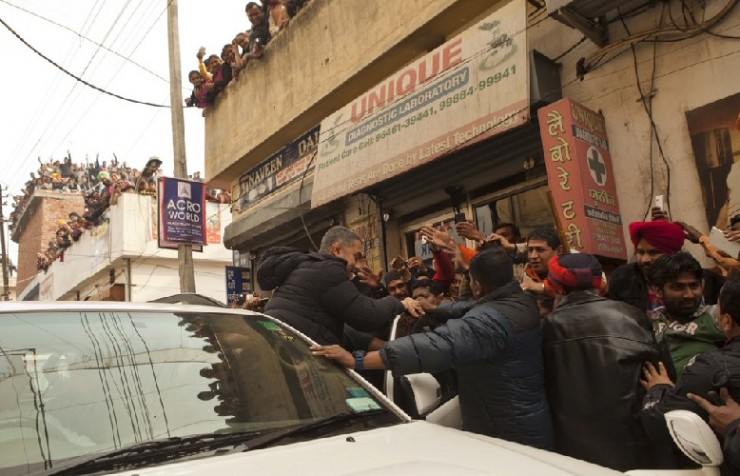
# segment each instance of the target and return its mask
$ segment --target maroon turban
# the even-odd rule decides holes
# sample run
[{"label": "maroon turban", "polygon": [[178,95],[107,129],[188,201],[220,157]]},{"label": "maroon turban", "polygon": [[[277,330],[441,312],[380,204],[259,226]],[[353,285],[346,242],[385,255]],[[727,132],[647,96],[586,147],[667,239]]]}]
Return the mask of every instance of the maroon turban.
[{"label": "maroon turban", "polygon": [[602,268],[598,260],[593,255],[582,253],[576,253],[567,255],[555,256],[548,262],[548,280],[555,291],[559,294],[565,294],[566,290],[585,289],[600,289],[603,281],[602,272]]},{"label": "maroon turban", "polygon": [[630,223],[629,228],[631,240],[636,247],[640,240],[644,239],[650,244],[664,253],[670,255],[675,254],[681,250],[685,239],[685,234],[681,226],[671,222],[658,220],[649,222],[636,222]]}]

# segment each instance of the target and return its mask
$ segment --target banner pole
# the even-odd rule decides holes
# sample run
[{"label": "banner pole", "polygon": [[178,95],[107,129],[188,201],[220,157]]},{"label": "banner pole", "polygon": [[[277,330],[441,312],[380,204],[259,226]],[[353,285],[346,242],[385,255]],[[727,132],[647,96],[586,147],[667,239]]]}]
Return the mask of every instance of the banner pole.
[{"label": "banner pole", "polygon": [[[184,121],[183,108],[181,104],[181,88],[182,84],[180,58],[178,10],[178,0],[168,0],[167,10],[168,16],[168,36],[170,79],[170,102],[174,158],[174,177],[179,178],[187,178],[187,167],[184,134]],[[194,266],[192,252],[192,245],[181,243],[178,247],[178,265],[180,281],[180,289],[182,293],[195,293]]]}]

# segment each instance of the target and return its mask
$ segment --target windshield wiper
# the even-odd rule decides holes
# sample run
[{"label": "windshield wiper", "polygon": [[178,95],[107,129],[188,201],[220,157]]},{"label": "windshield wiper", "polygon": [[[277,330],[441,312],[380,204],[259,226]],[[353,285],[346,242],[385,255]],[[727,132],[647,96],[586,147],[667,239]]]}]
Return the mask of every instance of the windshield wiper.
[{"label": "windshield wiper", "polygon": [[291,427],[287,429],[269,433],[262,436],[247,441],[222,454],[228,454],[253,450],[268,447],[286,438],[309,434],[341,423],[346,423],[364,419],[388,413],[387,409],[376,409],[362,412],[350,413],[342,413],[318,420],[308,424]]},{"label": "windshield wiper", "polygon": [[225,446],[241,443],[261,436],[263,432],[257,431],[245,432],[208,433],[184,437],[174,437],[149,441],[132,445],[100,455],[91,455],[83,456],[66,461],[49,469],[37,474],[48,476],[55,475],[61,476],[82,474],[121,467],[130,467],[141,466],[177,457],[190,455],[216,449]]}]

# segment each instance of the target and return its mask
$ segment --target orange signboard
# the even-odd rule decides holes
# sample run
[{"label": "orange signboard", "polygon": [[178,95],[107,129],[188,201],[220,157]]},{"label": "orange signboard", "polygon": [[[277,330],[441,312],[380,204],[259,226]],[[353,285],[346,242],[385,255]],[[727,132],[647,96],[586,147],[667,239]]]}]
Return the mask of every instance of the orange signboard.
[{"label": "orange signboard", "polygon": [[622,259],[626,259],[626,250],[614,176],[605,125],[605,117],[567,98],[539,109],[538,113],[549,184],[561,228],[569,242],[571,249],[602,256]]}]

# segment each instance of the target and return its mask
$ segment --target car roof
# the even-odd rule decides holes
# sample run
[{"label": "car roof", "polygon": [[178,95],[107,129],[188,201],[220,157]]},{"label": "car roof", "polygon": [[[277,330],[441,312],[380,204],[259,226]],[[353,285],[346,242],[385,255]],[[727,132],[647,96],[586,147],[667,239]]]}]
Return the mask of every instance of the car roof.
[{"label": "car roof", "polygon": [[201,294],[193,293],[179,293],[173,295],[160,298],[149,301],[155,303],[165,303],[176,304],[178,303],[192,305],[200,305],[213,306],[225,308],[229,306],[217,300]]},{"label": "car roof", "polygon": [[140,303],[105,301],[0,301],[0,313],[19,312],[62,311],[90,311],[94,310],[109,311],[138,311],[181,312],[198,312],[255,315],[263,315],[255,312],[241,309],[222,308],[210,305],[196,305],[177,303],[158,303],[152,302]]}]

